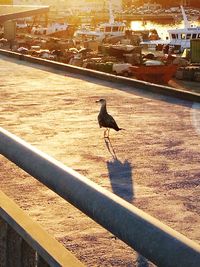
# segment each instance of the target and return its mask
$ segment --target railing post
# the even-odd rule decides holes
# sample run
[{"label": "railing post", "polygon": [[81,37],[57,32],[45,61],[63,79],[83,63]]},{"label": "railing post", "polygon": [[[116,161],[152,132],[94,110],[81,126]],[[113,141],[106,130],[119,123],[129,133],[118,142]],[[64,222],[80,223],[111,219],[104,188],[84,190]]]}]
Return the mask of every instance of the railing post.
[{"label": "railing post", "polygon": [[6,244],[7,236],[6,238],[7,234],[7,223],[3,220],[2,220],[0,216],[0,267],[6,267]]},{"label": "railing post", "polygon": [[38,253],[37,266],[38,267],[50,267],[50,266]]},{"label": "railing post", "polygon": [[7,228],[7,239],[6,256],[7,260],[6,265],[6,267],[21,267],[21,242],[22,240],[20,236],[8,225]]},{"label": "railing post", "polygon": [[36,251],[30,246],[29,245],[25,240],[22,240],[21,249],[21,265],[24,267],[35,267],[36,265]]}]

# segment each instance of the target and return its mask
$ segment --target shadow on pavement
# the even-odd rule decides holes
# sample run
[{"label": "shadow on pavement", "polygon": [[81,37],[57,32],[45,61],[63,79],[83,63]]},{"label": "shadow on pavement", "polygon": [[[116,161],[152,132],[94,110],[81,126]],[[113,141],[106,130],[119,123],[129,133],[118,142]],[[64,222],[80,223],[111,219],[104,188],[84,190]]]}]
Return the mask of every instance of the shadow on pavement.
[{"label": "shadow on pavement", "polygon": [[114,149],[110,140],[110,139],[106,138],[105,141],[106,146],[113,159],[111,161],[107,161],[107,166],[113,192],[115,194],[127,201],[132,202],[134,198],[133,180],[132,173],[132,167],[131,163],[127,160],[123,162],[120,161],[117,157]]},{"label": "shadow on pavement", "polygon": [[137,267],[149,267],[149,265],[148,260],[144,257],[142,255],[138,254],[137,261]]},{"label": "shadow on pavement", "polygon": [[[112,161],[107,161],[107,165],[109,176],[111,183],[113,193],[117,195],[125,200],[131,203],[134,199],[134,187],[132,173],[132,167],[131,163],[127,160],[126,159],[123,163],[118,159],[113,146],[109,138],[105,138],[105,143],[108,150],[112,157]],[[144,257],[142,255],[138,254],[137,261],[137,267],[149,267],[149,265],[148,260]]]}]

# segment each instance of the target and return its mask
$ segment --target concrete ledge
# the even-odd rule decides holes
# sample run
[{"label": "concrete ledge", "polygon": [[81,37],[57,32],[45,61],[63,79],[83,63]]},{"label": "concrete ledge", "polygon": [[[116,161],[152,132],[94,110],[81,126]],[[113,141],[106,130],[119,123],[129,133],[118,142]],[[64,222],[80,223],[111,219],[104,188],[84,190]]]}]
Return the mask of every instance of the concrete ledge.
[{"label": "concrete ledge", "polygon": [[35,222],[28,216],[9,198],[0,190],[0,216],[4,221],[10,225],[12,229],[20,235],[33,249],[37,251],[40,256],[51,266],[61,266],[80,267],[85,266],[77,259],[65,248],[55,239],[48,234]]},{"label": "concrete ledge", "polygon": [[116,83],[121,84],[127,85],[133,87],[133,89],[139,89],[151,92],[158,94],[165,95],[185,100],[196,102],[200,102],[200,94],[186,91],[166,86],[158,85],[138,80],[119,76],[114,75],[88,69],[58,62],[53,61],[34,57],[27,55],[23,55],[19,53],[9,51],[0,49],[0,54],[29,62],[46,66],[55,69],[69,72],[87,76]]}]

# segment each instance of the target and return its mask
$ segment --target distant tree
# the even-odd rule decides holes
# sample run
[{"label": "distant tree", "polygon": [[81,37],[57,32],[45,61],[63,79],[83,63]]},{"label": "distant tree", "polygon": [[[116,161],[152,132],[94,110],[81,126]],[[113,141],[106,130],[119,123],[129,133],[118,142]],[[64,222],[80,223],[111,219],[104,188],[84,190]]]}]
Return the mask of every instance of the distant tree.
[{"label": "distant tree", "polygon": [[13,1],[11,0],[0,0],[0,5],[8,5],[13,4]]}]

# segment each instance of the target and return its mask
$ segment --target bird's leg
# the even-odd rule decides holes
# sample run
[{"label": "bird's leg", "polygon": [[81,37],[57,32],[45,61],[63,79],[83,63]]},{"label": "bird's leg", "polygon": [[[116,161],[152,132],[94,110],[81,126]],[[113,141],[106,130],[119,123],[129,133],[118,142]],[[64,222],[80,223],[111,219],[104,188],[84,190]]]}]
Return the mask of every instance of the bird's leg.
[{"label": "bird's leg", "polygon": [[106,134],[107,128],[106,129],[104,132],[104,138],[106,138]]},{"label": "bird's leg", "polygon": [[107,137],[109,140],[109,135],[110,129],[109,127],[107,130],[108,134]]},{"label": "bird's leg", "polygon": [[104,132],[104,138],[108,138],[109,136],[108,137],[106,133],[108,132],[108,136],[109,134],[109,129],[107,127],[106,130]]}]

